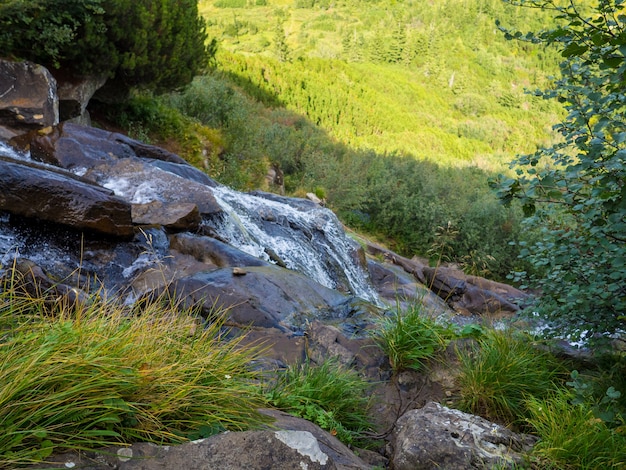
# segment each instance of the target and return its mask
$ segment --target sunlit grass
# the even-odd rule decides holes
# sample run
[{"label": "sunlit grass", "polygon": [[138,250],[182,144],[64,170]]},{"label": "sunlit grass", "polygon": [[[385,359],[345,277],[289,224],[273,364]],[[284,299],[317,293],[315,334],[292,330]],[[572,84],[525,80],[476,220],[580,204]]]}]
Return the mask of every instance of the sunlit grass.
[{"label": "sunlit grass", "polygon": [[387,355],[389,359],[391,367],[397,372],[408,369],[418,370],[422,369],[425,361],[434,356],[436,352],[444,348],[451,334],[442,326],[436,323],[433,319],[426,316],[422,311],[421,306],[417,304],[405,311],[398,308],[386,316],[381,318],[375,331],[373,337]]},{"label": "sunlit grass", "polygon": [[41,460],[54,451],[97,447],[117,443],[127,443],[139,440],[162,443],[180,442],[205,430],[246,429],[263,421],[256,411],[265,401],[251,383],[255,376],[246,365],[258,354],[258,349],[238,348],[238,339],[226,341],[219,311],[213,324],[205,324],[190,311],[182,311],[167,299],[135,305],[132,312],[120,304],[100,302],[95,295],[89,302],[71,306],[60,304],[52,307],[43,300],[22,295],[11,288],[0,293],[0,424],[0,467],[11,468],[18,464]]}]

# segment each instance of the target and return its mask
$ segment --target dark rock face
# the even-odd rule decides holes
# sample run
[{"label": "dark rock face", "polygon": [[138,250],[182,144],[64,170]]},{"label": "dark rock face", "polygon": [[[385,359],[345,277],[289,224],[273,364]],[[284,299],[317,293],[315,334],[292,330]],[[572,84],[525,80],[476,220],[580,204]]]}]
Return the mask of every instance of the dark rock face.
[{"label": "dark rock face", "polygon": [[444,407],[438,403],[430,402],[421,409],[409,411],[396,422],[391,443],[393,447],[392,466],[393,470],[433,470],[443,468],[450,470],[485,469],[501,466],[498,468],[512,468],[524,462],[520,452],[529,450],[536,440],[529,436],[514,433],[506,428],[479,417]]},{"label": "dark rock face", "polygon": [[89,230],[119,237],[130,237],[134,231],[131,219],[131,209],[129,204],[106,189],[81,181],[74,177],[37,168],[29,167],[15,162],[0,160],[0,210],[21,216],[59,223],[83,230]]},{"label": "dark rock face", "polygon": [[223,268],[201,273],[172,282],[168,288],[172,298],[179,298],[187,305],[201,306],[203,314],[210,317],[215,314],[215,307],[227,308],[229,317],[233,323],[243,326],[286,329],[287,321],[293,316],[327,309],[338,308],[348,300],[343,294],[323,286],[300,274],[272,265],[266,266],[250,266],[243,268]]},{"label": "dark rock face", "polygon": [[39,129],[59,123],[58,99],[56,93],[56,81],[47,69],[31,62],[14,62],[0,59],[0,138],[9,138],[22,133],[26,130],[33,129]]},{"label": "dark rock face", "polygon": [[78,120],[81,124],[88,125],[90,124],[89,114],[86,109],[88,104],[95,92],[103,86],[107,80],[107,76],[91,76],[81,77],[69,76],[61,71],[59,71],[54,73],[57,81],[57,92],[59,100],[59,113],[61,121],[72,120],[74,121]]}]

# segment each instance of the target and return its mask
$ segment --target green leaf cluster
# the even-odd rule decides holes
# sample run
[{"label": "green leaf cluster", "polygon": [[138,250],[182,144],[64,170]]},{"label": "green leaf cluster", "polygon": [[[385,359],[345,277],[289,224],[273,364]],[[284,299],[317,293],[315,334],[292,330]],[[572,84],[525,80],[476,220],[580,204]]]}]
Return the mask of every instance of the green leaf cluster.
[{"label": "green leaf cluster", "polygon": [[144,87],[161,91],[181,87],[187,83],[206,66],[215,45],[206,43],[205,21],[198,15],[197,0],[0,0],[0,49],[5,56],[31,60],[56,69],[63,68],[80,75],[100,74],[112,77],[111,87]]},{"label": "green leaf cluster", "polygon": [[[543,292],[536,309],[551,320],[548,332],[554,334],[570,333],[575,337],[593,338],[595,334],[617,331],[625,327],[626,297],[626,136],[624,77],[626,70],[626,17],[623,13],[624,1],[599,0],[592,7],[585,2],[521,1],[521,5],[553,11],[558,26],[537,33],[524,35],[508,32],[509,36],[557,46],[564,59],[560,65],[561,75],[548,90],[535,92],[537,96],[561,102],[567,111],[567,117],[554,128],[561,135],[558,142],[533,154],[520,157],[514,162],[517,176],[505,177],[493,183],[501,199],[506,202],[516,199],[521,201],[530,226],[542,227],[541,237],[537,243],[525,246],[521,254],[542,274],[528,279],[533,286],[541,288]],[[523,273],[517,273],[519,280],[528,277]]]},{"label": "green leaf cluster", "polygon": [[368,412],[371,404],[369,394],[370,384],[355,371],[341,365],[334,359],[330,359],[318,365],[307,362],[290,366],[285,371],[280,371],[275,382],[269,386],[266,395],[269,402],[275,407],[311,421],[335,435],[346,444],[364,444],[366,440],[364,433],[370,430],[372,424]]}]

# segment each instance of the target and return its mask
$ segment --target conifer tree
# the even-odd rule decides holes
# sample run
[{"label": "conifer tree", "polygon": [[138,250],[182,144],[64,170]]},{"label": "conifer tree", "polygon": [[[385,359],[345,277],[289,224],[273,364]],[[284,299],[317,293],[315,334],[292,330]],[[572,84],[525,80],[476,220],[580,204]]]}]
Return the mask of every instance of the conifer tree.
[{"label": "conifer tree", "polygon": [[274,48],[277,59],[282,62],[290,62],[291,59],[290,55],[290,51],[286,41],[286,37],[285,33],[284,28],[280,21],[275,25],[274,36]]},{"label": "conifer tree", "polygon": [[186,85],[206,65],[215,49],[215,42],[207,46],[204,20],[198,15],[197,0],[62,0],[0,0],[0,49],[3,55],[32,60],[55,69],[67,69],[78,75],[103,74],[110,76],[110,84],[115,88],[143,87],[162,91]]}]

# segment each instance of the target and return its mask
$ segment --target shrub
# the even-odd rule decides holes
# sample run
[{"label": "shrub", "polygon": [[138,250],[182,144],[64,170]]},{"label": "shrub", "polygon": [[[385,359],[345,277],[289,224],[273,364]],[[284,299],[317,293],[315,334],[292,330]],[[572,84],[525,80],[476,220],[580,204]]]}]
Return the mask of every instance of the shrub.
[{"label": "shrub", "polygon": [[600,0],[583,9],[572,2],[521,0],[518,4],[543,8],[555,17],[551,27],[538,33],[506,32],[507,37],[555,46],[562,54],[561,77],[546,90],[534,92],[537,96],[561,102],[569,114],[554,128],[560,135],[559,141],[532,154],[519,157],[513,164],[518,167],[516,177],[503,177],[493,183],[503,201],[521,200],[530,224],[542,228],[541,239],[520,252],[541,273],[534,277],[518,272],[518,278],[530,281],[534,287],[542,290],[542,296],[532,311],[542,313],[549,321],[547,332],[555,336],[569,333],[579,338],[623,330],[626,307],[626,171],[623,160],[626,153],[626,135],[624,131],[623,104],[626,99],[623,84],[624,65],[623,52],[626,45],[626,18],[622,13],[623,1]]},{"label": "shrub", "polygon": [[313,422],[337,437],[346,444],[350,444],[364,441],[364,432],[370,429],[371,423],[367,413],[370,406],[368,390],[370,385],[355,371],[339,365],[336,360],[329,360],[316,367],[308,362],[289,367],[279,375],[275,383],[270,386],[266,394],[268,401],[274,406],[287,412]]},{"label": "shrub", "polygon": [[445,347],[446,339],[449,335],[447,330],[432,319],[423,315],[421,306],[416,304],[405,312],[398,308],[394,311],[380,320],[378,329],[374,334],[374,338],[388,356],[391,366],[396,372],[408,369],[421,370],[424,361],[431,357],[439,350]]},{"label": "shrub", "polygon": [[54,68],[66,68],[79,75],[98,74],[108,75],[114,80],[109,89],[125,88],[140,86],[160,91],[183,86],[205,67],[215,51],[215,42],[207,45],[204,20],[198,16],[197,0],[66,0],[62,2],[54,0],[6,0],[0,3],[0,49],[5,54],[35,61]]},{"label": "shrub", "polygon": [[563,369],[556,359],[548,353],[540,351],[527,336],[516,336],[512,332],[492,330],[478,338],[475,349],[468,351],[459,351],[460,367],[459,385],[461,393],[460,408],[492,420],[509,423],[521,423],[527,414],[526,401],[532,397],[540,399],[545,397],[558,383]]},{"label": "shrub", "polygon": [[100,301],[95,297],[73,308],[61,305],[49,310],[43,300],[19,296],[16,290],[10,288],[0,293],[0,324],[3,334],[0,350],[0,420],[3,428],[0,438],[0,467],[13,468],[17,465],[46,458],[51,452],[98,447],[135,441],[176,442],[226,429],[241,430],[263,422],[255,410],[265,402],[249,383],[254,377],[247,365],[257,352],[238,347],[238,341],[223,341],[222,321],[203,326],[191,312],[181,313],[168,300],[137,305],[132,316],[125,307]]}]

